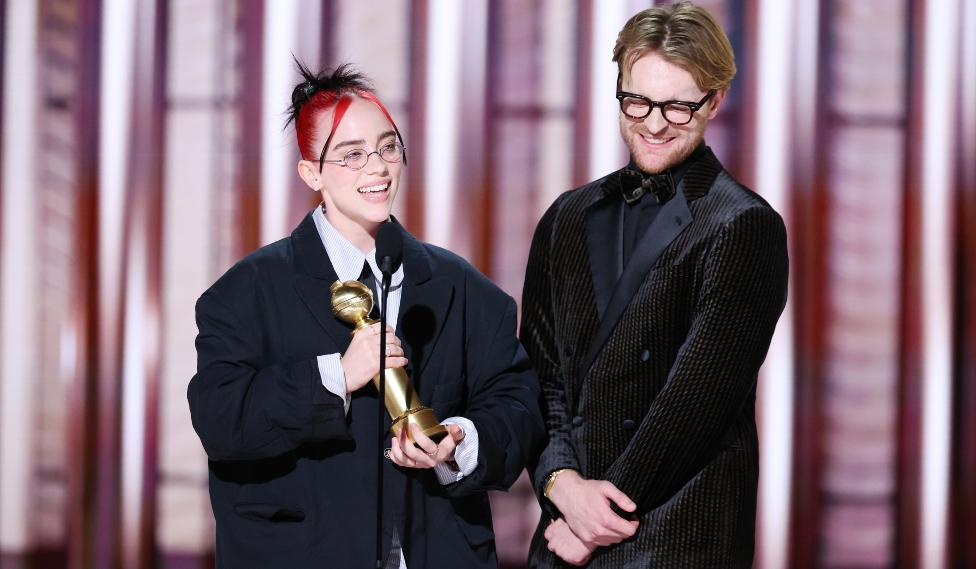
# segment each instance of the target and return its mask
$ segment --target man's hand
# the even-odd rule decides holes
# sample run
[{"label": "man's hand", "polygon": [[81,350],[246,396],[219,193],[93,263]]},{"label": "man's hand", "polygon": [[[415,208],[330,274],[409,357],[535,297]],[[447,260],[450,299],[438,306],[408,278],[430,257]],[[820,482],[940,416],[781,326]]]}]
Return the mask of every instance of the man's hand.
[{"label": "man's hand", "polygon": [[609,481],[583,479],[575,470],[567,470],[557,476],[549,493],[549,499],[558,508],[572,532],[588,547],[605,546],[617,543],[635,534],[639,525],[638,521],[629,521],[620,517],[611,509],[610,502],[614,502],[618,507],[627,512],[636,511],[636,504]]},{"label": "man's hand", "polygon": [[548,549],[556,555],[571,565],[582,566],[586,564],[595,548],[586,544],[577,537],[562,517],[551,522],[544,532],[544,536],[548,543]]},{"label": "man's hand", "polygon": [[[362,387],[372,379],[379,371],[380,325],[376,323],[356,332],[347,350],[340,360],[345,378],[347,393],[351,394]],[[407,363],[400,340],[395,334],[393,329],[388,324],[386,336],[387,347],[385,364],[387,368],[404,367]]]}]

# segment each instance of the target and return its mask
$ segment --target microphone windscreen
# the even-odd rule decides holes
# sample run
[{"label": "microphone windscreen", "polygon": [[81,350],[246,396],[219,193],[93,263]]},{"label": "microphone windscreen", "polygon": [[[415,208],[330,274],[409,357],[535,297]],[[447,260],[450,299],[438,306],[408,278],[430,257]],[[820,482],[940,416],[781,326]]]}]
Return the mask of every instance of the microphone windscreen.
[{"label": "microphone windscreen", "polygon": [[402,262],[403,254],[403,236],[400,228],[395,223],[387,221],[381,224],[376,237],[376,258],[381,270],[386,274],[391,274],[397,270]]}]

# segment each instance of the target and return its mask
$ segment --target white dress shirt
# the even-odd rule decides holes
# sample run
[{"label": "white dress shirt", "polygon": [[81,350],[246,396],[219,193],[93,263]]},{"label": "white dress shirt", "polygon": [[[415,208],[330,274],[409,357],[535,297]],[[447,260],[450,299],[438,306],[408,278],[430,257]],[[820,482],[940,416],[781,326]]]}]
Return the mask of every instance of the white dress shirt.
[{"label": "white dress shirt", "polygon": [[[382,275],[375,258],[375,249],[365,254],[343,237],[324,216],[324,206],[315,208],[312,215],[315,226],[340,281],[357,280],[363,269],[364,262],[368,263],[377,284],[382,282]],[[442,424],[458,424],[463,428],[465,436],[455,450],[455,461],[458,471],[443,463],[434,466],[435,476],[442,485],[453,483],[474,471],[477,465],[478,445],[478,434],[473,422],[463,417],[452,417],[441,421]],[[343,399],[345,411],[349,410],[351,395],[347,393],[344,374],[341,364],[341,354],[334,353],[316,356],[322,383],[327,390]],[[392,276],[387,300],[389,309],[387,319],[388,324],[395,330],[397,325],[399,308],[403,291],[404,268],[403,263]],[[400,550],[400,569],[407,569]],[[394,547],[399,550],[398,538],[394,535]],[[382,310],[377,299],[377,309]]]}]

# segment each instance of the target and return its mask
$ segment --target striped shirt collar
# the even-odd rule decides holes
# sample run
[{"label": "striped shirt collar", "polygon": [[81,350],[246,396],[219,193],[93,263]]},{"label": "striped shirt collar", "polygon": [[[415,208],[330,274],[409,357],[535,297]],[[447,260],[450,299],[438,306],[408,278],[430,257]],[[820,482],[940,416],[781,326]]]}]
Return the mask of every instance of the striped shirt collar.
[{"label": "striped shirt collar", "polygon": [[[324,206],[313,209],[312,216],[315,226],[337,275],[340,281],[357,280],[361,273],[364,261],[368,262],[374,277],[377,283],[382,282],[382,275],[375,258],[375,248],[366,255],[339,233],[324,216]],[[400,266],[392,276],[391,290],[395,289],[400,287],[404,278],[404,268],[402,262]]]}]

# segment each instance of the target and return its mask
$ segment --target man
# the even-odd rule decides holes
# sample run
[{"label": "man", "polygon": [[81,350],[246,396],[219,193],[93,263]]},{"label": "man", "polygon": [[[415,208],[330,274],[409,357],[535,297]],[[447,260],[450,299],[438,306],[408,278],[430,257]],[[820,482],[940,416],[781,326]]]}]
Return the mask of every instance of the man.
[{"label": "man", "polygon": [[758,471],[758,446],[754,413],[757,376],[786,297],[788,264],[785,228],[780,217],[764,200],[733,179],[703,142],[707,125],[718,113],[735,72],[734,56],[723,30],[705,10],[686,2],[651,8],[631,17],[619,34],[612,59],[618,64],[619,129],[632,157],[627,167],[560,196],[541,219],[533,240],[524,290],[521,336],[540,377],[549,443],[539,458],[532,477],[544,511],[529,556],[533,567],[557,567],[567,563],[592,567],[752,567]]}]

